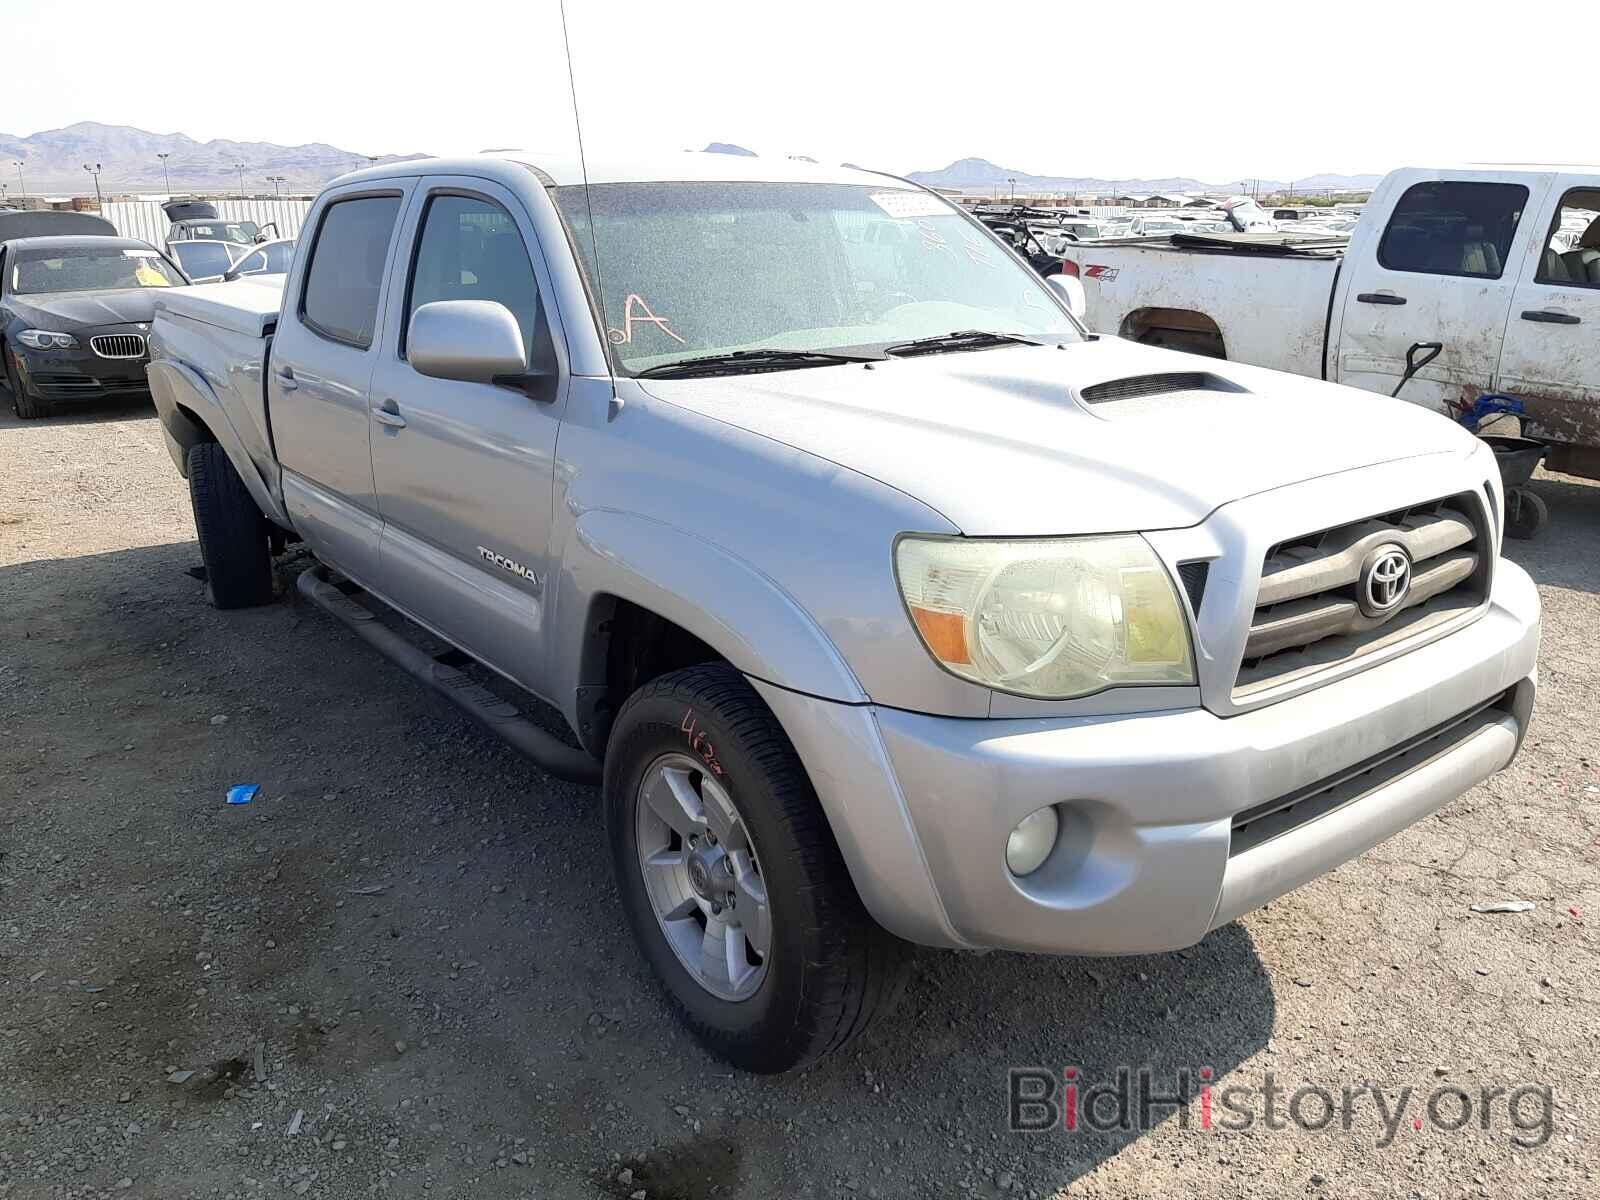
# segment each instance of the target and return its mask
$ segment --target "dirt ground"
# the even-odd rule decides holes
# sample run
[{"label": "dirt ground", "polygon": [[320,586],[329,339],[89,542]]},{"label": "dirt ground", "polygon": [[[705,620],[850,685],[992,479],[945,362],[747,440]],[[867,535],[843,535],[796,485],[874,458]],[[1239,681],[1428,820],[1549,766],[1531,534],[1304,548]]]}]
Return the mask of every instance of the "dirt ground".
[{"label": "dirt ground", "polygon": [[[1509,552],[1538,578],[1546,609],[1540,709],[1513,767],[1399,838],[1179,955],[1095,961],[920,952],[905,1003],[885,1026],[838,1057],[793,1078],[742,1077],[712,1061],[671,1020],[626,932],[609,876],[594,790],[553,781],[462,720],[316,610],[290,603],[220,614],[205,603],[186,495],[145,406],[24,423],[0,418],[0,1197],[641,1197],[651,1200],[785,1196],[1593,1197],[1600,1194],[1596,1146],[1600,889],[1600,488],[1555,476],[1537,482],[1554,515],[1550,532]],[[1154,1128],[1008,1133],[1008,1067],[1077,1068],[1081,1085],[1114,1080],[1118,1064],[1148,1068],[1163,1091],[1209,1067],[1216,1096],[1209,1130],[1197,1089],[1180,1115],[1157,1107]],[[1249,1129],[1220,1127],[1222,1088],[1281,1088],[1270,1129],[1261,1098]],[[1350,1116],[1315,1132],[1321,1102],[1306,1087],[1355,1094]],[[1532,899],[1531,913],[1473,914],[1472,904]],[[226,806],[229,786],[259,784],[253,805]],[[1476,1107],[1452,1130],[1459,1087]],[[1288,1096],[1300,1090],[1300,1122],[1284,1122]]]}]

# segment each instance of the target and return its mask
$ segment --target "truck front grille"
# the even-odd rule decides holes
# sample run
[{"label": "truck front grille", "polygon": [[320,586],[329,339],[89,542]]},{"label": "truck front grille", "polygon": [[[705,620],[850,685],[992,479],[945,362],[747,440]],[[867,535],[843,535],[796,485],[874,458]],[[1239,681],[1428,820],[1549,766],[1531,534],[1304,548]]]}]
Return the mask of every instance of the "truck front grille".
[{"label": "truck front grille", "polygon": [[[1278,685],[1422,635],[1427,630],[1477,608],[1488,594],[1492,550],[1480,499],[1470,493],[1428,502],[1294,539],[1273,547],[1265,557],[1254,614],[1234,692],[1236,702]],[[1396,549],[1405,557],[1405,585],[1396,588]]]},{"label": "truck front grille", "polygon": [[91,347],[99,357],[111,359],[135,359],[144,357],[146,349],[146,342],[144,336],[137,334],[110,334],[93,336],[90,340]]}]

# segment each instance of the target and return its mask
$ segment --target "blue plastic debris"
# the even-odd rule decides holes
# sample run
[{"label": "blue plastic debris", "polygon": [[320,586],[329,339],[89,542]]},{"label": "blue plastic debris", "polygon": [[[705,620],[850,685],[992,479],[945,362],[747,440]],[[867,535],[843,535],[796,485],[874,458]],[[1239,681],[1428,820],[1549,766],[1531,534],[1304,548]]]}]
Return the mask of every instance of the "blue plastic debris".
[{"label": "blue plastic debris", "polygon": [[227,793],[226,803],[230,805],[243,805],[251,803],[259,792],[259,785],[249,784],[232,786]]}]

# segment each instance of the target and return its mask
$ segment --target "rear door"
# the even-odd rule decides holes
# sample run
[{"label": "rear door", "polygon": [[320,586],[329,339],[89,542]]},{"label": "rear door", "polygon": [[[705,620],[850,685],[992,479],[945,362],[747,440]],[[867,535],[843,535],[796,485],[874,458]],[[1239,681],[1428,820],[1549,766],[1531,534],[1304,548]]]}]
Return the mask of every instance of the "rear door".
[{"label": "rear door", "polygon": [[380,520],[372,472],[367,395],[378,353],[378,326],[399,217],[416,181],[405,179],[343,189],[328,196],[315,214],[308,254],[294,268],[284,295],[284,312],[271,348],[268,388],[275,446],[283,471],[284,500],[297,528],[320,557],[361,582],[371,584],[377,573]]},{"label": "rear door", "polygon": [[1600,177],[1561,176],[1535,228],[1512,303],[1496,389],[1518,396],[1526,405],[1525,433],[1558,444],[1550,462],[1553,467],[1591,475],[1600,473]]},{"label": "rear door", "polygon": [[[426,178],[409,208],[404,255],[397,256],[395,292],[389,297],[383,347],[370,395],[373,464],[378,504],[383,517],[380,590],[391,602],[527,688],[541,694],[555,446],[565,395],[566,372],[553,335],[549,277],[522,202],[502,186],[483,178]],[[425,303],[453,300],[484,300],[502,304],[513,314],[522,332],[531,367],[546,374],[535,394],[507,386],[432,378],[418,373],[406,359],[406,337],[412,314]]]},{"label": "rear door", "polygon": [[1492,390],[1520,261],[1520,234],[1531,229],[1551,177],[1528,175],[1491,181],[1469,172],[1442,172],[1409,182],[1398,195],[1386,226],[1376,240],[1366,240],[1345,263],[1344,306],[1336,359],[1337,381],[1388,395],[1401,383],[1410,349],[1420,343],[1441,343],[1442,353],[1401,389],[1401,398],[1436,410]]}]

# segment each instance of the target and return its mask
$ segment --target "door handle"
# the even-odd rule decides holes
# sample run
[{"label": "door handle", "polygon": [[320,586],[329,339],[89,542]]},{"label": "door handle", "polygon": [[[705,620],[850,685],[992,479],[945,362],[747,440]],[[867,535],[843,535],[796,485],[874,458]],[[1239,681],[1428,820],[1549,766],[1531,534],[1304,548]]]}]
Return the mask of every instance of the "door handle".
[{"label": "door handle", "polygon": [[1402,306],[1407,303],[1405,298],[1389,293],[1378,292],[1374,293],[1362,293],[1357,295],[1356,300],[1362,303],[1383,305]]},{"label": "door handle", "polygon": [[296,390],[299,386],[291,368],[285,367],[277,369],[274,373],[274,377],[281,390],[288,391]]},{"label": "door handle", "polygon": [[375,421],[392,429],[402,429],[406,427],[407,423],[393,400],[386,400],[372,410],[372,416]]},{"label": "door handle", "polygon": [[1581,324],[1581,318],[1577,316],[1549,310],[1526,310],[1521,313],[1521,319],[1532,322],[1571,325]]}]

